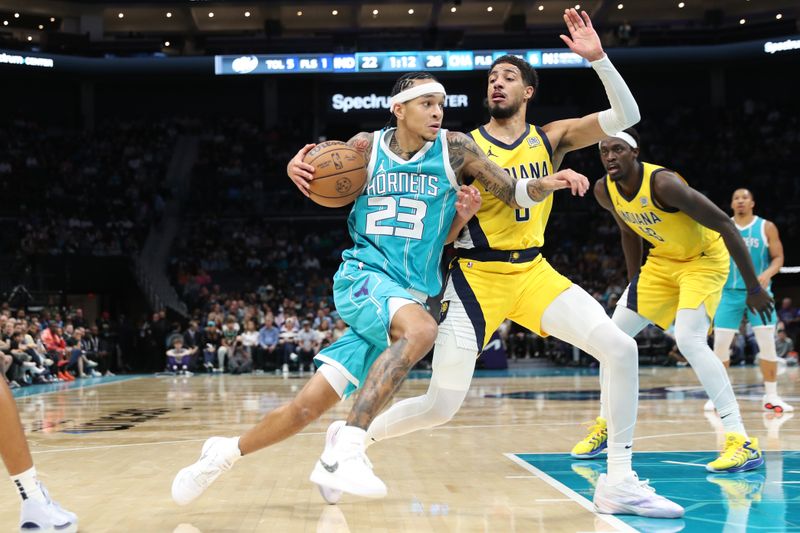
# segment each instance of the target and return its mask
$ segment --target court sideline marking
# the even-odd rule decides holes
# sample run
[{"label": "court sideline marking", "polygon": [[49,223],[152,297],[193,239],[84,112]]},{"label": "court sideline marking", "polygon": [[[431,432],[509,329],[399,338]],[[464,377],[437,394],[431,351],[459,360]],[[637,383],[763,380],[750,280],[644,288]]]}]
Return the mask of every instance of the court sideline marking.
[{"label": "court sideline marking", "polygon": [[584,497],[549,475],[520,458],[516,454],[510,453],[503,453],[506,457],[518,465],[532,473],[545,482],[594,515],[619,531],[627,533],[637,533],[639,532],[615,516],[597,513],[594,509],[593,503]]},{"label": "court sideline marking", "polygon": [[[75,387],[59,388],[54,390],[50,390],[17,395],[12,395],[16,402],[17,401],[40,396],[61,393],[66,393],[109,385],[113,384],[122,383],[149,377],[148,375],[132,375],[130,376],[125,375],[121,376],[113,376],[115,379],[108,381],[83,385],[79,383]],[[59,384],[48,384],[56,386]],[[20,389],[24,391],[26,389]]]}]

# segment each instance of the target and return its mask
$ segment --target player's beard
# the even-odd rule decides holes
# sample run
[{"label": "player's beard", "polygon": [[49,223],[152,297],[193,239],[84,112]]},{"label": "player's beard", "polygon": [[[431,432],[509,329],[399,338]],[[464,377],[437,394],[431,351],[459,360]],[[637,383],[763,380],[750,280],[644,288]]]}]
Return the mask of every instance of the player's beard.
[{"label": "player's beard", "polygon": [[506,107],[503,107],[499,105],[492,105],[490,102],[488,105],[489,113],[492,118],[501,120],[510,118],[516,114],[519,110],[523,102],[517,102],[514,104],[512,104]]}]

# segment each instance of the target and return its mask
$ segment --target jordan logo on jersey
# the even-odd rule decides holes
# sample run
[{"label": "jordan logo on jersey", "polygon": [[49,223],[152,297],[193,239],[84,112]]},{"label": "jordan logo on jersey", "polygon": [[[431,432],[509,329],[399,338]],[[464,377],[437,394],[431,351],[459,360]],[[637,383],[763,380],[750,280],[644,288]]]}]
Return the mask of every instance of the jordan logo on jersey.
[{"label": "jordan logo on jersey", "polygon": [[488,150],[486,153],[488,157],[498,157],[497,155],[492,152],[492,146],[490,145]]}]

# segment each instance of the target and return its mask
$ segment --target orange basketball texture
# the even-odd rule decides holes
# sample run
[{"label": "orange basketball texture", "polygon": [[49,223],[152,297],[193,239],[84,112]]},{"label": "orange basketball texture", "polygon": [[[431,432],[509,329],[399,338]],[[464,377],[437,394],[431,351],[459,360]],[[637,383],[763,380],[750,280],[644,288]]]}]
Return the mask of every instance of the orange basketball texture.
[{"label": "orange basketball texture", "polygon": [[310,183],[310,197],[315,203],[328,207],[342,207],[352,202],[361,192],[365,184],[367,175],[364,158],[360,153],[342,141],[327,141],[319,144],[309,151],[304,158],[304,162],[315,167],[314,179]]}]

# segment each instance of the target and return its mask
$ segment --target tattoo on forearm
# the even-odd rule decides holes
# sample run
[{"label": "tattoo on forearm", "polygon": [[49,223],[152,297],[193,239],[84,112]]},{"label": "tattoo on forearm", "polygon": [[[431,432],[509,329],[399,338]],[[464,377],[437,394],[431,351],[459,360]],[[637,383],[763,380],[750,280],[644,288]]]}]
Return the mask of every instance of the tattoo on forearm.
[{"label": "tattoo on forearm", "polygon": [[545,199],[549,195],[554,191],[545,189],[539,179],[534,179],[529,181],[527,185],[527,190],[529,197],[535,201],[540,202]]},{"label": "tattoo on forearm", "polygon": [[347,421],[347,425],[359,427],[365,430],[392,397],[406,378],[409,368],[408,364],[403,359],[402,353],[407,344],[407,339],[401,339],[390,346],[374,363],[360,393],[356,399]]},{"label": "tattoo on forearm", "polygon": [[361,132],[350,139],[347,143],[350,146],[360,153],[361,153],[364,158],[366,164],[368,164],[371,155],[372,141],[372,134],[365,132]]},{"label": "tattoo on forearm", "polygon": [[459,132],[447,132],[450,163],[456,174],[460,175],[466,167],[470,165],[469,174],[484,186],[486,190],[508,205],[516,208],[515,195],[515,181],[506,171],[489,160],[471,137]]}]

